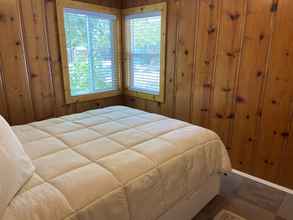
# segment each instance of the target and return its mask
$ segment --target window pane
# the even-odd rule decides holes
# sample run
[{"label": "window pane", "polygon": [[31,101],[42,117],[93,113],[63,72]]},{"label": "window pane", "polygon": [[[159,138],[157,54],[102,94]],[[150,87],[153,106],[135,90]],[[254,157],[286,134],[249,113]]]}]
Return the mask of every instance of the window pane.
[{"label": "window pane", "polygon": [[65,9],[64,13],[66,41],[68,60],[70,79],[71,95],[74,96],[99,92],[109,91],[118,89],[115,55],[116,53],[114,46],[115,37],[113,33],[115,20],[115,16],[98,13],[95,13],[72,9]]},{"label": "window pane", "polygon": [[130,88],[133,90],[142,91],[147,93],[156,94],[160,94],[160,62],[161,40],[161,16],[159,12],[154,13],[148,13],[137,15],[130,16],[126,19],[129,19],[130,43]]}]

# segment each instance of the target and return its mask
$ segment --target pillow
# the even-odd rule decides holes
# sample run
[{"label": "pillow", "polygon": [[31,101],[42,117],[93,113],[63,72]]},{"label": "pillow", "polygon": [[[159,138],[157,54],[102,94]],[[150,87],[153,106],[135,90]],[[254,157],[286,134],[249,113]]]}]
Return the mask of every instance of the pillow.
[{"label": "pillow", "polygon": [[11,128],[4,118],[0,114],[0,219],[2,218],[5,211],[7,207],[15,195],[22,187],[32,176],[35,169],[30,159],[25,152],[21,144]]}]

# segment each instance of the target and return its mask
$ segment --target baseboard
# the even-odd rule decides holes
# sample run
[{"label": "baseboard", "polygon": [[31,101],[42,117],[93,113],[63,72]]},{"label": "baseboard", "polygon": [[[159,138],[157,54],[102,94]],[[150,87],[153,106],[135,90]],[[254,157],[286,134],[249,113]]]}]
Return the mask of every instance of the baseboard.
[{"label": "baseboard", "polygon": [[279,190],[293,195],[293,190],[290,189],[279,185],[265,180],[251,175],[245,173],[234,169],[233,168],[232,172],[239,175],[250,179],[263,184],[268,186]]}]

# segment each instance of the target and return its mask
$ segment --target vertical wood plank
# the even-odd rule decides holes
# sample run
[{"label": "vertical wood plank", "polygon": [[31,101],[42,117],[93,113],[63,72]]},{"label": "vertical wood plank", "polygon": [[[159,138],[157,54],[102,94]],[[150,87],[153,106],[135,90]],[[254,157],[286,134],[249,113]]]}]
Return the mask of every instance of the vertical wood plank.
[{"label": "vertical wood plank", "polygon": [[8,120],[8,113],[6,97],[5,88],[4,89],[5,82],[3,81],[4,77],[3,79],[2,63],[2,59],[0,59],[0,115],[1,115]]},{"label": "vertical wood plank", "polygon": [[243,34],[243,29],[245,21],[246,1],[242,0],[237,1],[231,0],[223,0],[221,20],[220,34],[218,42],[218,48],[216,54],[216,70],[214,76],[213,94],[211,98],[211,109],[209,117],[210,124],[210,128],[220,135],[226,145],[227,144],[229,135],[229,125],[232,118],[233,120],[234,114],[232,111],[233,99],[233,93],[236,88],[237,72],[240,58]]},{"label": "vertical wood plank", "polygon": [[291,116],[290,135],[288,139],[288,141],[284,147],[281,159],[279,173],[278,179],[278,183],[283,186],[293,189],[293,177],[292,173],[293,161],[293,118],[293,109],[291,109]]},{"label": "vertical wood plank", "polygon": [[271,41],[272,33],[272,25],[271,27],[272,16],[271,9],[272,1],[264,0],[248,0],[248,8],[246,16],[246,25],[244,35],[244,40],[239,74],[238,89],[234,98],[235,104],[235,120],[232,121],[232,125],[231,142],[229,142],[229,146],[231,146],[231,157],[234,168],[250,173],[252,170],[252,163],[251,159],[253,155],[253,146],[257,139],[257,123],[259,116],[259,111],[258,106],[262,90],[265,80],[267,59]]},{"label": "vertical wood plank", "polygon": [[194,53],[195,40],[196,24],[196,17],[198,13],[197,1],[191,0],[181,0],[180,2],[178,16],[178,26],[177,33],[178,35],[176,49],[176,65],[175,92],[176,90],[175,99],[175,117],[186,121],[190,121],[190,116],[191,88],[191,84],[193,75]]},{"label": "vertical wood plank", "polygon": [[53,116],[53,102],[54,94],[52,82],[51,67],[50,68],[47,34],[46,26],[45,9],[45,5],[44,0],[20,0],[22,15],[24,35],[24,40],[29,73],[30,77],[32,96],[35,115],[36,120],[40,120],[48,118]]},{"label": "vertical wood plank", "polygon": [[196,48],[195,57],[195,76],[192,83],[193,92],[192,97],[192,107],[191,118],[193,123],[206,127],[208,127],[208,121],[210,102],[210,98],[212,90],[212,84],[215,62],[215,56],[217,41],[219,30],[219,18],[221,7],[220,0],[199,0],[199,9],[198,32]]},{"label": "vertical wood plank", "polygon": [[167,25],[167,37],[166,62],[165,91],[165,102],[161,104],[161,113],[170,117],[174,116],[174,93],[175,71],[176,52],[177,34],[177,29],[178,15],[177,17],[179,1],[177,0],[169,0],[168,2]]},{"label": "vertical wood plank", "polygon": [[18,2],[17,0],[6,1],[2,0],[0,2],[0,55],[2,62],[2,68],[5,85],[5,90],[7,99],[8,109],[10,115],[10,119],[13,124],[19,124],[33,121],[34,117],[34,113],[32,105],[31,95],[24,49],[22,31],[22,27]]},{"label": "vertical wood plank", "polygon": [[262,117],[260,121],[259,132],[259,140],[257,143],[253,158],[254,164],[254,174],[262,177],[270,181],[278,182],[278,179],[282,154],[286,145],[289,132],[289,125],[293,102],[292,103],[293,86],[292,88],[293,80],[293,45],[292,41],[293,37],[293,2],[289,0],[280,1],[276,17],[275,30],[273,34],[271,57],[269,61],[270,66],[268,79],[264,96],[262,108]]},{"label": "vertical wood plank", "polygon": [[64,90],[62,73],[61,60],[59,43],[58,36],[57,22],[56,7],[55,1],[46,1],[46,18],[47,32],[49,37],[48,40],[48,44],[50,57],[49,61],[50,61],[51,70],[55,97],[54,98],[54,115],[59,116],[72,113],[75,111],[74,105],[66,105],[65,102]]}]

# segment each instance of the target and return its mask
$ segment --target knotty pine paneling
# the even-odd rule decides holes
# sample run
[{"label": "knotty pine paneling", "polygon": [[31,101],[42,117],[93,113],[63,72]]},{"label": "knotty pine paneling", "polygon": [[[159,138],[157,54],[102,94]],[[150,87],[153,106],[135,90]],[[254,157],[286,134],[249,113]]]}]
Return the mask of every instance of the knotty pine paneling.
[{"label": "knotty pine paneling", "polygon": [[231,148],[231,152],[234,168],[249,172],[252,168],[252,156],[255,143],[258,138],[257,133],[257,123],[260,118],[259,103],[262,96],[262,90],[267,76],[268,60],[268,55],[270,48],[272,32],[272,23],[273,15],[270,10],[272,5],[272,2],[265,0],[260,0],[256,1],[249,1],[247,7],[246,25],[245,27],[243,39],[243,46],[239,68],[238,81],[236,86],[238,87],[236,94],[233,98],[235,102],[233,112],[235,112],[235,119],[231,121],[231,130],[229,144],[228,144]]},{"label": "knotty pine paneling", "polygon": [[219,35],[217,43],[217,49],[215,53],[215,70],[211,86],[213,91],[211,97],[211,101],[209,109],[209,127],[222,137],[223,141],[227,146],[229,135],[229,129],[230,121],[234,119],[234,113],[232,112],[233,100],[233,94],[236,89],[236,82],[238,75],[238,66],[240,61],[243,42],[243,31],[246,20],[247,1],[243,0],[233,1],[235,0],[222,0],[221,4],[222,10],[220,18]]},{"label": "knotty pine paneling", "polygon": [[209,119],[209,109],[211,98],[212,92],[212,88],[214,78],[215,62],[216,58],[215,53],[217,49],[217,42],[219,34],[219,24],[220,24],[219,20],[221,5],[219,0],[211,0],[207,1],[199,1],[199,5],[197,29],[198,29],[197,36],[195,52],[195,58],[194,62],[195,67],[194,72],[194,78],[192,82],[192,100],[191,119],[193,123],[199,123],[203,126],[208,127]]},{"label": "knotty pine paneling", "polygon": [[281,168],[284,162],[282,159],[282,155],[286,153],[286,148],[292,148],[292,142],[288,142],[288,137],[290,136],[293,105],[293,61],[292,55],[293,53],[293,45],[292,41],[293,37],[293,16],[292,12],[293,8],[293,2],[289,0],[281,0],[279,3],[278,13],[276,13],[274,21],[274,31],[272,41],[272,47],[268,64],[269,64],[268,77],[264,93],[262,107],[262,117],[260,121],[258,138],[255,151],[253,155],[254,163],[253,171],[255,175],[262,176],[271,181],[275,182],[279,182],[279,178],[283,175]]},{"label": "knotty pine paneling", "polygon": [[[173,0],[166,0],[168,4],[168,26],[166,64],[166,96],[165,103],[159,104],[154,103],[152,109],[163,114],[188,121],[213,130],[219,134],[225,143],[232,159],[233,167],[248,173],[288,187],[293,188],[293,174],[290,169],[293,165],[293,137],[292,133],[293,117],[293,40],[293,2],[289,0]],[[150,101],[125,96],[125,104],[150,111]],[[123,8],[131,7],[160,2],[159,0],[123,0]]]},{"label": "knotty pine paneling", "polygon": [[48,44],[44,42],[48,42],[47,37],[46,22],[45,5],[45,1],[35,0],[20,0],[20,4],[22,13],[24,42],[26,54],[26,58],[28,66],[28,70],[30,77],[30,82],[32,98],[35,116],[35,120],[39,120],[50,117],[53,113],[54,105],[53,107],[54,99],[54,95],[51,69],[49,59],[49,55]]},{"label": "knotty pine paneling", "polygon": [[0,53],[2,74],[1,75],[4,86],[8,112],[10,122],[21,123],[31,122],[34,118],[34,112],[30,87],[30,78],[26,61],[24,54],[25,52],[22,29],[22,21],[19,0],[13,0],[7,1],[1,0],[0,4]]},{"label": "knotty pine paneling", "polygon": [[[82,103],[77,103],[69,105],[65,105],[59,43],[58,36],[56,10],[56,0],[0,0],[0,114],[7,118],[11,124],[21,124],[29,122],[82,111],[105,106],[117,104],[122,104],[122,97],[117,97],[109,98]],[[108,1],[102,0],[97,1],[89,0],[83,0],[86,2],[94,3],[106,6],[121,8],[121,1],[115,0]]]},{"label": "knotty pine paneling", "polygon": [[8,112],[6,99],[6,95],[4,91],[5,91],[4,88],[4,84],[2,78],[3,78],[2,67],[3,69],[1,62],[1,56],[0,59],[0,111],[3,116],[8,119]]},{"label": "knotty pine paneling", "polygon": [[187,94],[191,94],[191,88],[193,75],[194,59],[195,37],[197,28],[196,24],[196,20],[198,12],[198,2],[193,0],[187,0],[183,1],[178,1],[178,13],[177,36],[176,53],[175,80],[175,91],[174,113],[176,117],[182,120],[189,121],[190,119],[191,99],[191,95],[185,95]]}]

